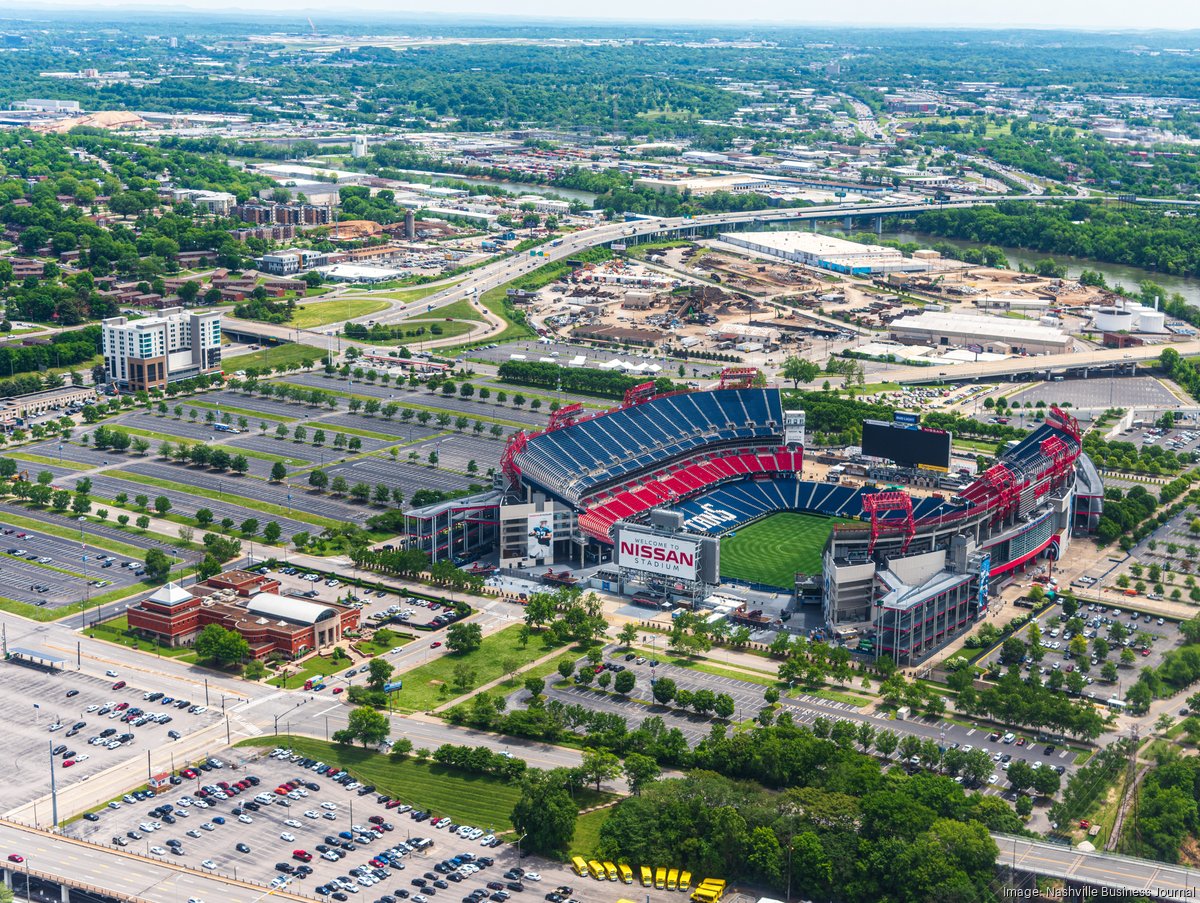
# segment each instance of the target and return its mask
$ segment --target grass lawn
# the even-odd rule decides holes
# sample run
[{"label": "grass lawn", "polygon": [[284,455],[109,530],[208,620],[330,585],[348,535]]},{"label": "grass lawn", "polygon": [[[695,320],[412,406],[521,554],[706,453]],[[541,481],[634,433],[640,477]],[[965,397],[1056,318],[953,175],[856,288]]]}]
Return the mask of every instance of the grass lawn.
[{"label": "grass lawn", "polygon": [[[344,767],[360,780],[376,786],[377,791],[439,815],[448,815],[458,823],[493,829],[509,829],[511,813],[520,795],[520,787],[486,775],[479,775],[409,758],[401,760],[368,749],[346,746],[309,738],[291,737],[291,747],[295,752]],[[288,742],[281,736],[251,738],[239,745],[274,747]]]},{"label": "grass lawn", "polygon": [[[510,660],[523,666],[553,650],[545,646],[541,638],[533,637],[523,649],[519,643],[520,625],[515,624],[497,633],[485,637],[479,650],[464,654],[447,653],[443,650],[430,650],[429,661],[402,675],[405,687],[395,695],[395,708],[400,711],[412,712],[430,710],[506,674],[505,662]],[[456,685],[455,672],[462,664],[470,671],[469,678]]]},{"label": "grass lawn", "polygon": [[[511,813],[520,795],[520,787],[487,775],[477,774],[411,758],[401,759],[359,747],[347,746],[304,737],[292,736],[289,744],[294,752],[345,768],[359,780],[376,786],[378,792],[440,816],[447,815],[457,822],[497,831],[511,830]],[[613,799],[613,795],[585,789],[575,794],[579,808],[588,808]],[[283,736],[264,736],[241,741],[238,746],[274,747],[288,743]]]},{"label": "grass lawn", "polygon": [[[56,523],[21,516],[6,509],[1,518],[6,525],[36,531],[77,542],[79,538],[79,530]],[[98,536],[87,532],[86,539],[88,545],[138,560],[143,560],[147,549],[117,541],[105,536]],[[114,523],[109,525],[122,529]]]},{"label": "grass lawn", "polygon": [[306,680],[313,677],[328,676],[336,673],[343,668],[350,668],[351,662],[345,658],[335,661],[331,658],[323,656],[313,656],[300,664],[298,671],[293,671],[289,668],[289,676],[279,675],[269,680],[270,685],[287,689],[295,689],[303,686]]},{"label": "grass lawn", "polygon": [[377,635],[371,640],[360,640],[353,643],[353,648],[361,654],[367,656],[372,657],[388,653],[391,649],[404,646],[416,639],[412,634],[391,632],[389,637],[381,641]]},{"label": "grass lawn", "polygon": [[287,325],[299,328],[312,328],[364,316],[388,309],[391,305],[387,299],[375,299],[359,297],[351,297],[308,303],[298,306],[291,320]]},{"label": "grass lawn", "polygon": [[126,615],[121,616],[88,628],[89,636],[131,648],[155,652],[160,655],[186,662],[196,662],[196,655],[190,647],[173,647],[139,636],[130,632]]},{"label": "grass lawn", "polygon": [[385,292],[372,292],[371,296],[387,298],[408,304],[449,288],[463,281],[462,280],[434,285],[424,285],[409,289],[403,289],[389,290]]},{"label": "grass lawn", "polygon": [[614,810],[610,807],[583,814],[577,818],[575,832],[568,851],[567,858],[578,855],[586,859],[593,859],[599,844],[601,828],[612,814]]},{"label": "grass lawn", "polygon": [[[355,344],[365,344],[386,346],[420,344],[426,342],[462,336],[475,329],[479,321],[464,321],[458,320],[448,321],[443,318],[433,318],[442,311],[438,310],[427,314],[421,314],[419,319],[406,319],[395,325],[406,330],[424,328],[424,333],[417,335],[377,339],[369,338],[354,339]],[[436,325],[441,330],[436,335],[430,328]]]},{"label": "grass lawn", "polygon": [[[284,507],[256,499],[250,500],[238,494],[236,485],[231,484],[229,492],[214,491],[182,483],[177,483],[155,477],[118,470],[109,472],[111,476],[136,482],[166,490],[183,491],[189,495],[206,498],[231,504],[251,507],[266,515],[273,517],[285,517],[319,526],[323,529],[335,527],[339,521],[293,509],[289,510]],[[250,477],[240,477],[236,479],[250,481],[254,479]]]},{"label": "grass lawn", "polygon": [[320,349],[306,345],[290,343],[266,348],[242,355],[230,356],[222,361],[226,372],[242,370],[286,367],[290,365],[306,365],[321,360],[323,355]]},{"label": "grass lawn", "polygon": [[846,519],[790,512],[776,514],[734,532],[721,540],[721,576],[787,588],[793,587],[795,573],[820,573],[822,549],[835,524],[851,522]]},{"label": "grass lawn", "polygon": [[187,400],[186,406],[205,411],[211,410],[238,416],[242,416],[268,422],[293,422],[299,419],[298,417],[262,412],[247,408],[243,408],[227,405],[195,400]]},{"label": "grass lawn", "polygon": [[467,320],[482,321],[484,317],[469,299],[463,299],[448,305],[437,309],[434,313],[439,316],[459,320]]}]

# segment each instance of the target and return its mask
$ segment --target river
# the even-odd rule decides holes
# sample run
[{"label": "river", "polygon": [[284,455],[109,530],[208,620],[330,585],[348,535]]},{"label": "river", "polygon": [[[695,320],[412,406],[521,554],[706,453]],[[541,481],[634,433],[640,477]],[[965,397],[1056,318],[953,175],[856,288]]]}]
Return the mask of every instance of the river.
[{"label": "river", "polygon": [[594,205],[597,195],[591,192],[533,183],[519,183],[474,176],[402,169],[397,172],[432,178],[435,182],[449,180],[458,181],[475,185],[495,187],[517,195],[535,194],[546,196],[556,196],[566,200],[578,200],[590,207]]},{"label": "river", "polygon": [[[1113,287],[1120,285],[1135,291],[1142,280],[1150,280],[1162,286],[1170,294],[1178,293],[1191,305],[1200,307],[1200,279],[1169,275],[1140,268],[1074,257],[1067,255],[1037,252],[1024,249],[999,246],[1005,254],[1012,268],[1017,268],[1023,263],[1031,267],[1039,260],[1050,258],[1067,267],[1069,277],[1076,278],[1083,269],[1089,269],[1103,274],[1109,285]],[[906,242],[914,242],[927,246],[941,240],[962,248],[980,248],[982,244],[952,239],[941,239],[934,236],[904,231],[885,232],[883,238]]]}]

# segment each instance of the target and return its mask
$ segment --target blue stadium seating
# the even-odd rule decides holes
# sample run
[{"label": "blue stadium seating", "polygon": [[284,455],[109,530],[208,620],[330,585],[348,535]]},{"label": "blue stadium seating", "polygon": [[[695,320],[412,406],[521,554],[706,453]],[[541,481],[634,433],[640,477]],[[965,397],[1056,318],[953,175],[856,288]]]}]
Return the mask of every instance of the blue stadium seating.
[{"label": "blue stadium seating", "polygon": [[755,441],[781,442],[782,434],[782,405],[779,391],[766,389],[720,389],[661,397],[532,437],[515,459],[525,478],[558,495],[577,500],[593,488],[662,464],[701,446],[740,445]]}]

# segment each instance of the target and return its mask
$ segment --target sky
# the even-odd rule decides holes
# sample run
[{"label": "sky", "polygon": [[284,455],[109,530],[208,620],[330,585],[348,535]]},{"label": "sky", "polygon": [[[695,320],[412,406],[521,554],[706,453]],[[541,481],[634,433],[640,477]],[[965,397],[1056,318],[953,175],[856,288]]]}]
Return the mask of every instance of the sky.
[{"label": "sky", "polygon": [[[1182,0],[1014,0],[988,3],[958,0],[855,0],[849,4],[804,0],[761,0],[746,7],[723,0],[611,0],[600,3],[566,3],[556,0],[452,0],[349,0],[337,5],[337,14],[386,13],[391,17],[427,12],[441,15],[533,17],[546,21],[567,18],[638,22],[650,21],[681,24],[705,22],[801,25],[1007,27],[1149,30],[1183,30],[1200,28],[1200,4]],[[251,8],[242,0],[185,0],[168,8],[161,0],[96,0],[88,9],[144,8],[283,12],[320,18],[323,11],[328,16],[330,7],[313,7],[303,0],[257,0]],[[38,6],[79,6],[78,0],[43,0]]]}]

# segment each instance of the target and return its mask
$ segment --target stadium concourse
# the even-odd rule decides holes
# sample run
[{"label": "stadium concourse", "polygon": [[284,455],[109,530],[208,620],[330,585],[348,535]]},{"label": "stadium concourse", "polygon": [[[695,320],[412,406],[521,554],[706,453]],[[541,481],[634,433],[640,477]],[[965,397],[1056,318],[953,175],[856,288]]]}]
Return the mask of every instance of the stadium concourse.
[{"label": "stadium concourse", "polygon": [[[658,604],[700,605],[719,581],[756,571],[773,574],[779,590],[819,602],[829,634],[855,643],[860,651],[910,665],[921,661],[986,614],[995,581],[1020,570],[1039,557],[1058,557],[1068,545],[1073,531],[1093,528],[1102,506],[1103,486],[1082,450],[1078,424],[1061,410],[1052,408],[1041,425],[998,457],[997,462],[956,494],[915,497],[894,487],[803,480],[804,411],[785,411],[779,389],[753,387],[755,370],[727,370],[713,389],[656,394],[653,382],[630,389],[620,406],[589,413],[576,403],[556,411],[545,429],[513,437],[500,460],[506,486],[493,492],[409,513],[410,532],[433,557],[465,561],[496,552],[500,567],[514,569],[600,565],[594,585]],[[809,573],[780,566],[776,544],[763,545],[770,566],[756,569],[744,546],[738,550],[731,574],[720,569],[712,540],[784,512],[796,512],[828,522],[816,569],[811,547],[804,551]],[[806,522],[808,536],[822,534]]]}]

